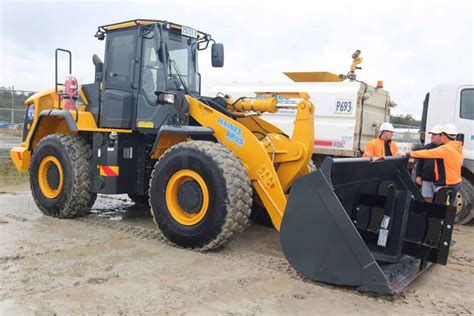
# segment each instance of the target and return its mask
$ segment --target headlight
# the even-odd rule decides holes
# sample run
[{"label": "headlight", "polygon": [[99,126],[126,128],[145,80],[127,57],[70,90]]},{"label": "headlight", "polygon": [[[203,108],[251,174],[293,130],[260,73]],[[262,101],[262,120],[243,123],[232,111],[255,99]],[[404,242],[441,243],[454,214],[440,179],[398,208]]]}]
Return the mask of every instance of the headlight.
[{"label": "headlight", "polygon": [[35,109],[34,105],[32,105],[28,108],[27,113],[27,117],[29,121],[32,121],[34,119]]},{"label": "headlight", "polygon": [[175,100],[175,95],[170,93],[161,93],[158,95],[157,102],[158,103],[163,103],[174,104]]}]

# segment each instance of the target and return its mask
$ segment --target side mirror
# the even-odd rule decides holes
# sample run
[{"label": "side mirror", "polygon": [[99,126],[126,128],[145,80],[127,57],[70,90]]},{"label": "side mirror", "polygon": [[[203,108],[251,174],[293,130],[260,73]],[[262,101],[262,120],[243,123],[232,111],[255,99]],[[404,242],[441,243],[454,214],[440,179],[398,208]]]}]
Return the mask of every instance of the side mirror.
[{"label": "side mirror", "polygon": [[211,52],[212,66],[215,67],[223,67],[224,63],[224,48],[223,44],[219,43],[213,43],[211,47]]}]

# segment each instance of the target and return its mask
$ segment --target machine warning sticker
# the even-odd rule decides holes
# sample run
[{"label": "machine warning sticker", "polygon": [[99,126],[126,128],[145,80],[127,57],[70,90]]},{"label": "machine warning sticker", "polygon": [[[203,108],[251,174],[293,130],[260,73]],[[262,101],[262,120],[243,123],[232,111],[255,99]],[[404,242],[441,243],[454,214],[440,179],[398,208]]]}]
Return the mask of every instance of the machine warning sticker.
[{"label": "machine warning sticker", "polygon": [[153,128],[154,126],[154,125],[153,121],[138,121],[137,124],[138,127],[141,128]]},{"label": "machine warning sticker", "polygon": [[242,130],[233,124],[228,122],[221,118],[218,119],[218,124],[223,127],[227,131],[226,135],[226,139],[230,140],[238,146],[240,147],[244,144],[244,140],[242,136]]},{"label": "machine warning sticker", "polygon": [[347,99],[336,99],[335,106],[335,114],[345,114],[347,115],[352,113],[354,107],[352,101]]}]

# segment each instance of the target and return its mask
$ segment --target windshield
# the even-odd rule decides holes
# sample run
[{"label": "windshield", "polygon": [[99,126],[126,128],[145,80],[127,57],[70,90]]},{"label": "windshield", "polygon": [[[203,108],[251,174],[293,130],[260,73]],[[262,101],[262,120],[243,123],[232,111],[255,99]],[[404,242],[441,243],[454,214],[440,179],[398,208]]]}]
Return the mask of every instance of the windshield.
[{"label": "windshield", "polygon": [[153,37],[144,37],[143,52],[143,58],[141,76],[141,86],[142,90],[149,100],[155,100],[155,91],[178,90],[185,91],[182,80],[190,92],[199,93],[199,84],[197,72],[197,56],[196,39],[188,37],[168,31],[162,31],[162,41],[167,43],[169,58],[166,65],[159,61],[158,55],[155,50],[155,45]]}]

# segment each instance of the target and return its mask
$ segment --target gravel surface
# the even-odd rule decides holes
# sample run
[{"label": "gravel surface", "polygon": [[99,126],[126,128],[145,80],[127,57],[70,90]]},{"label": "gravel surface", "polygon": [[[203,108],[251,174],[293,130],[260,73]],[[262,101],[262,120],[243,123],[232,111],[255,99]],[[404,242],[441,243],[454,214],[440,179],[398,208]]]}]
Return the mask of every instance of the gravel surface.
[{"label": "gravel surface", "polygon": [[202,253],[175,248],[161,241],[145,208],[134,207],[128,198],[99,196],[91,214],[85,218],[73,220],[60,220],[43,216],[37,209],[29,192],[0,193],[0,315],[19,314],[137,314],[166,313],[183,315],[190,314],[340,314],[344,313],[365,314],[431,314],[462,313],[471,314],[474,310],[474,225],[455,227],[454,238],[457,242],[452,248],[448,266],[434,266],[412,284],[404,294],[396,297],[362,294],[350,288],[344,288],[303,280],[288,264],[281,251],[277,231],[252,225],[220,252]]}]

